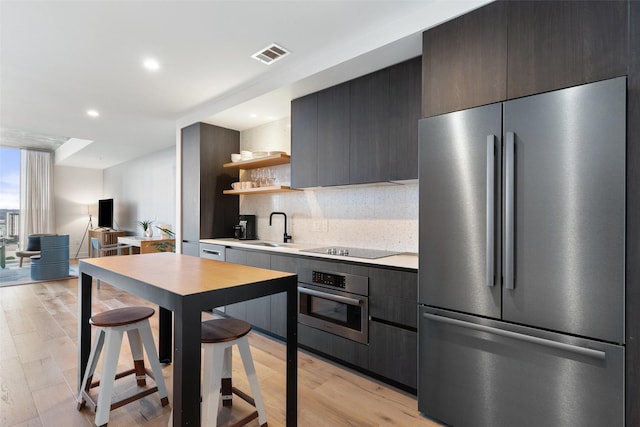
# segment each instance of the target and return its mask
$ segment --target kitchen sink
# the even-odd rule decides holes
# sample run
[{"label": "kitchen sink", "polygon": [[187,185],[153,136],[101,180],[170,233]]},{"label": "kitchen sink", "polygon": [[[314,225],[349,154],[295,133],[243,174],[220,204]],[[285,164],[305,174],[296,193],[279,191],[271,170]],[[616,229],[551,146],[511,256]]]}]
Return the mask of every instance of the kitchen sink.
[{"label": "kitchen sink", "polygon": [[257,242],[246,242],[244,243],[257,246],[274,247],[284,247],[287,245],[278,243],[268,242],[259,241]]}]

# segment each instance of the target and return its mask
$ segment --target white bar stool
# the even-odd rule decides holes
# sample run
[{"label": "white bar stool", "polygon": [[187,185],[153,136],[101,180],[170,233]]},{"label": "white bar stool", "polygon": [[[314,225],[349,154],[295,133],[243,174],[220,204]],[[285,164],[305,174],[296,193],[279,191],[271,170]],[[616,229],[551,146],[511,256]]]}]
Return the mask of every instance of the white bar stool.
[{"label": "white bar stool", "polygon": [[[169,403],[168,394],[163,377],[150,326],[149,319],[156,311],[149,307],[127,307],[103,312],[91,317],[90,323],[98,327],[77,399],[79,411],[88,403],[93,406],[96,413],[95,422],[96,426],[107,426],[110,411],[158,391],[163,407]],[[138,386],[146,386],[146,375],[153,379],[156,385],[122,400],[111,403],[113,387],[116,380],[135,373]],[[134,361],[134,368],[121,373],[116,372],[123,336],[126,331]],[[103,347],[106,342],[106,350],[103,363],[102,381],[91,382]],[[97,402],[90,394],[90,388],[101,386]],[[151,365],[152,372],[144,367],[143,346]]]},{"label": "white bar stool", "polygon": [[[257,418],[261,427],[268,427],[267,418],[247,337],[252,325],[242,320],[230,318],[208,320],[202,323],[202,341],[204,352],[204,370],[202,384],[202,426],[216,427],[220,400],[223,399],[223,406],[231,406],[231,393],[235,394],[257,409],[232,425],[237,426],[242,426]],[[253,397],[232,386],[231,380],[232,345],[237,345],[241,355],[242,361],[249,383]],[[169,423],[170,427],[173,422],[173,411]]]}]

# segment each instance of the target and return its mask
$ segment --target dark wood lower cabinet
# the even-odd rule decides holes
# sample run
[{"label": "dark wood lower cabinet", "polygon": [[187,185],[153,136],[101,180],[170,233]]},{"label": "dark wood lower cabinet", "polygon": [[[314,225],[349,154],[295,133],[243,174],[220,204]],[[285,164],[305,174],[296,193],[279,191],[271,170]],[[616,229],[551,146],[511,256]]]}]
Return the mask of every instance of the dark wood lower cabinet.
[{"label": "dark wood lower cabinet", "polygon": [[415,389],[417,388],[417,332],[375,321],[371,321],[369,327],[370,340],[369,351],[369,370],[381,376]]},{"label": "dark wood lower cabinet", "polygon": [[368,369],[368,357],[369,349],[367,345],[363,344],[301,324],[298,324],[298,340],[299,344],[319,352],[363,369]]},{"label": "dark wood lower cabinet", "polygon": [[[397,270],[322,260],[311,258],[272,254],[266,252],[227,248],[225,261],[297,274],[301,268],[311,268],[323,271],[329,271],[368,276],[370,285],[369,314],[374,317],[369,323],[369,344],[363,344],[298,323],[298,340],[301,345],[314,352],[341,362],[411,391],[415,391],[417,380],[417,334],[415,330],[417,310],[417,272]],[[226,306],[227,315],[247,321],[261,330],[284,340],[286,333],[286,294],[282,293]]]}]

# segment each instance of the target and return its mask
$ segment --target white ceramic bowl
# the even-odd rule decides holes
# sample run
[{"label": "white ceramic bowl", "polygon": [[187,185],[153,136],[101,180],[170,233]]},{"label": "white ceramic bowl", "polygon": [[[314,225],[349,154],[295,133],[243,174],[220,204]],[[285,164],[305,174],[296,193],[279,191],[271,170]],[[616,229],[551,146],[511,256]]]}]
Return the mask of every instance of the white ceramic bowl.
[{"label": "white ceramic bowl", "polygon": [[235,154],[231,154],[231,161],[234,162],[238,162],[242,160],[241,154],[237,153],[233,153]]},{"label": "white ceramic bowl", "polygon": [[265,157],[269,154],[267,152],[261,151],[259,152],[252,152],[253,158],[260,158]]}]

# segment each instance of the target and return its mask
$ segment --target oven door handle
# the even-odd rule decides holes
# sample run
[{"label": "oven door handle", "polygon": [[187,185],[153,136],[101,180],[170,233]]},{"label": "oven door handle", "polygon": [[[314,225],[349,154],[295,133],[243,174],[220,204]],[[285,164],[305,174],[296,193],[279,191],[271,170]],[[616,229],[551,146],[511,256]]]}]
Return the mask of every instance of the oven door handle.
[{"label": "oven door handle", "polygon": [[362,304],[362,300],[346,297],[314,290],[302,287],[298,287],[299,293],[308,294],[308,295],[320,297],[329,300],[355,306],[359,306]]}]

